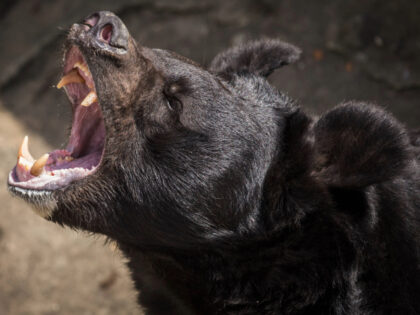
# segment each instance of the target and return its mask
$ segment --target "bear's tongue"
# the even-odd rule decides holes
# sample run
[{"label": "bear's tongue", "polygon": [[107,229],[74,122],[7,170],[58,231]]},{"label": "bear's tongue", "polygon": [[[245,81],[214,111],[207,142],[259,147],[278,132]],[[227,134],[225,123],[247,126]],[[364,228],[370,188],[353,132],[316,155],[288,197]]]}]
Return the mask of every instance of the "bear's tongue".
[{"label": "bear's tongue", "polygon": [[[73,150],[65,149],[52,151],[43,155],[37,160],[34,159],[28,149],[28,137],[25,136],[18,152],[17,162],[15,169],[15,180],[18,182],[23,182],[28,181],[36,177],[51,176],[59,175],[66,176],[63,172],[71,169],[90,170],[99,164],[102,153],[104,138],[98,135],[94,138],[96,142],[95,144],[87,148],[78,146]],[[76,157],[75,151],[79,152],[83,152],[83,155]]]}]

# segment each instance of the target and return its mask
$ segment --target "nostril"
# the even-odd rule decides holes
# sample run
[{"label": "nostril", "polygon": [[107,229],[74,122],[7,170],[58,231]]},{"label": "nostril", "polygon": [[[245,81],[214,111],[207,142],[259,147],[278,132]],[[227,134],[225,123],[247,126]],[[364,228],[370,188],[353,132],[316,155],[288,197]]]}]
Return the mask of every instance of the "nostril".
[{"label": "nostril", "polygon": [[105,42],[109,44],[112,36],[113,26],[110,24],[106,24],[102,29],[100,33],[100,39]]},{"label": "nostril", "polygon": [[99,15],[96,13],[94,14],[93,14],[84,21],[84,24],[91,26],[89,27],[94,27],[97,23],[99,19]]}]

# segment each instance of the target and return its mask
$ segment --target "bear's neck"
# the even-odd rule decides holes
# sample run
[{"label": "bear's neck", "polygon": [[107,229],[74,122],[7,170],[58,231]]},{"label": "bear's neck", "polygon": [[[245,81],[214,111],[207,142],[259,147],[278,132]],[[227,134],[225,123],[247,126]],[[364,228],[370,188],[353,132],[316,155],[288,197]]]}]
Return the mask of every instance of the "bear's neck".
[{"label": "bear's neck", "polygon": [[[297,230],[285,230],[277,235],[264,240],[243,243],[239,246],[214,250],[207,248],[198,248],[194,250],[147,250],[121,244],[121,248],[128,259],[128,264],[139,295],[140,304],[150,310],[150,314],[202,314],[235,313],[247,310],[248,313],[260,313],[262,309],[268,312],[279,310],[278,301],[283,300],[281,308],[285,310],[292,304],[299,304],[302,309],[309,307],[311,311],[322,311],[317,308],[325,298],[332,296],[328,285],[335,276],[332,271],[337,269],[336,262],[340,261],[340,251],[335,244],[333,236],[337,229],[327,220],[315,216]],[[304,264],[310,268],[303,275],[299,266]],[[322,226],[322,229],[314,229],[313,226]],[[322,220],[322,225],[314,221]],[[311,299],[307,299],[309,289]]]}]

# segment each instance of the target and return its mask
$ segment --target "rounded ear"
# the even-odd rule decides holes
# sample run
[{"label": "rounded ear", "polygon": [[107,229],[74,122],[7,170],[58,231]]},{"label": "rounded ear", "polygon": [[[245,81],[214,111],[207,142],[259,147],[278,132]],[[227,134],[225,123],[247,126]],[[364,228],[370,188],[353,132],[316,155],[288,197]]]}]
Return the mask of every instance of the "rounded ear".
[{"label": "rounded ear", "polygon": [[331,186],[340,187],[365,187],[369,185],[386,181],[402,174],[404,170],[409,164],[412,158],[409,141],[406,131],[396,119],[378,107],[362,103],[349,102],[336,107],[325,114],[316,122],[313,129],[314,135],[315,167],[314,174],[322,181]]},{"label": "rounded ear", "polygon": [[228,75],[236,73],[248,73],[263,76],[265,77],[269,75],[276,69],[284,65],[290,64],[296,61],[300,58],[301,50],[293,45],[278,40],[270,39],[265,39],[263,40],[253,41],[242,45],[231,48],[219,54],[214,58],[208,69],[214,73]]}]

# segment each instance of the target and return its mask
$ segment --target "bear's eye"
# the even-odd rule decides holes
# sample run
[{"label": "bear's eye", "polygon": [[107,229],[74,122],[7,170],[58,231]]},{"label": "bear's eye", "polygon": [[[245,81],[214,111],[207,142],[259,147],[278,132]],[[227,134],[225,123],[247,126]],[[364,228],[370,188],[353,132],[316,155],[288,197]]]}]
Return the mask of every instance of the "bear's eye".
[{"label": "bear's eye", "polygon": [[172,95],[167,95],[165,92],[166,105],[170,111],[176,112],[179,113],[182,109],[182,104],[180,100],[174,96]]},{"label": "bear's eye", "polygon": [[173,105],[172,105],[170,100],[168,99],[166,99],[166,104],[169,110],[173,111],[174,109]]},{"label": "bear's eye", "polygon": [[166,100],[166,104],[169,110],[174,112],[178,112],[179,113],[182,109],[182,103],[179,98],[180,91],[180,87],[177,83],[173,83],[166,86],[163,92],[164,95]]}]

